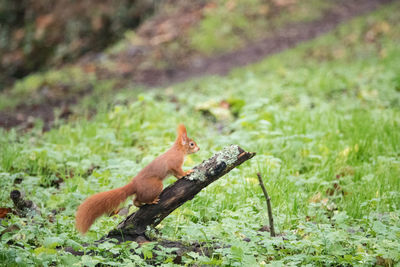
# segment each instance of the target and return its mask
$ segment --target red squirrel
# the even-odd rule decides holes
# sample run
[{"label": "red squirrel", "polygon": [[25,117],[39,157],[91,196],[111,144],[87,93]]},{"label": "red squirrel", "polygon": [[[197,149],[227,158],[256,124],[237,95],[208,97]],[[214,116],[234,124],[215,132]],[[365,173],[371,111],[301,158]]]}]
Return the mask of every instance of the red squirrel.
[{"label": "red squirrel", "polygon": [[134,201],[134,205],[138,207],[144,204],[157,204],[159,200],[159,196],[163,188],[163,181],[167,176],[172,174],[179,179],[193,172],[193,170],[183,171],[182,166],[186,155],[197,152],[200,149],[192,139],[188,138],[185,126],[181,123],[177,129],[177,137],[171,148],[156,158],[149,164],[145,167],[133,178],[131,182],[124,186],[119,188],[104,192],[98,193],[86,199],[78,208],[76,215],[76,227],[82,234],[86,233],[95,220],[105,213],[110,213],[114,210],[131,195],[136,194]]}]

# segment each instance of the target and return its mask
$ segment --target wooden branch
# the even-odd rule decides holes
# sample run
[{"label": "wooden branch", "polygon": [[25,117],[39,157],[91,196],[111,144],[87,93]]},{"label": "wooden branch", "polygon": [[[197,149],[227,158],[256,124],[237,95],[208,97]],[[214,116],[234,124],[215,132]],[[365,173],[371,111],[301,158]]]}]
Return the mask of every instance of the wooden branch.
[{"label": "wooden branch", "polygon": [[263,183],[262,178],[260,173],[257,173],[257,176],[261,187],[263,192],[266,199],[268,215],[269,220],[270,232],[271,237],[275,237],[276,236],[274,226],[274,222],[273,218],[271,205],[270,198]]},{"label": "wooden branch", "polygon": [[244,162],[255,156],[255,153],[245,151],[237,145],[232,145],[227,147],[199,165],[194,168],[194,172],[177,181],[173,184],[164,189],[160,196],[160,200],[158,204],[152,205],[146,205],[142,207],[136,212],[130,215],[105,237],[100,240],[115,238],[120,241],[135,240],[139,237],[146,237],[145,232],[148,227],[154,228],[156,226],[173,211],[187,201],[191,199],[204,188]]}]

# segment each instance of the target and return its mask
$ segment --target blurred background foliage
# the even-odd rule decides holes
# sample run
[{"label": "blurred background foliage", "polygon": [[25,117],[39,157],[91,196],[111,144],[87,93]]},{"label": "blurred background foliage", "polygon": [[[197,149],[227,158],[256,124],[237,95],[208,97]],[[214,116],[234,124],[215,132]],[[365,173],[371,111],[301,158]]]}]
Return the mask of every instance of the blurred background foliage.
[{"label": "blurred background foliage", "polygon": [[118,39],[127,28],[135,28],[146,18],[152,14],[160,1],[148,0],[122,0],[118,1],[106,0],[93,1],[87,0],[78,1],[62,0],[58,1],[40,0],[23,0],[19,1],[9,0],[1,0],[0,8],[0,86],[17,78],[21,78],[34,71],[38,71],[48,66],[53,66],[76,59],[88,51],[100,51]]},{"label": "blurred background foliage", "polygon": [[136,51],[133,47],[145,47],[146,60],[140,60],[139,68],[171,68],[203,55],[210,55],[239,48],[253,40],[265,37],[271,31],[292,22],[312,20],[322,17],[325,10],[332,6],[331,2],[319,0],[300,1],[296,0],[225,0],[221,1],[209,0],[197,0],[188,2],[181,0],[120,0],[116,1],[108,0],[91,1],[87,0],[78,1],[64,0],[55,1],[43,0],[2,0],[0,4],[0,90],[11,86],[15,80],[22,78],[33,72],[42,71],[68,63],[82,60],[82,56],[89,54],[95,57],[101,57],[103,51],[122,60]]}]

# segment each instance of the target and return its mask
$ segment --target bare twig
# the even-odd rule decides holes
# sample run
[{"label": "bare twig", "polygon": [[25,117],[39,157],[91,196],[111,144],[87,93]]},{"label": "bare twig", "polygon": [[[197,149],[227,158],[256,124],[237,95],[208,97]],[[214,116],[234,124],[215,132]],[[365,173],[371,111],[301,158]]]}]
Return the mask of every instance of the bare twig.
[{"label": "bare twig", "polygon": [[276,236],[274,226],[274,222],[273,218],[271,205],[270,200],[270,198],[267,192],[265,187],[260,173],[257,173],[257,176],[259,180],[260,185],[263,191],[264,195],[266,199],[268,214],[269,219],[270,233],[271,237],[275,237]]}]

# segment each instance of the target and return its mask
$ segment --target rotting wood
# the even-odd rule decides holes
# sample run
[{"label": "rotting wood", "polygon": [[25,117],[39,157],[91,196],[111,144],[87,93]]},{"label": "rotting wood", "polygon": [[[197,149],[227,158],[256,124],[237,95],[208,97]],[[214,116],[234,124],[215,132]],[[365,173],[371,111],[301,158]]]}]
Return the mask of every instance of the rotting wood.
[{"label": "rotting wood", "polygon": [[40,210],[38,209],[37,205],[30,200],[25,200],[24,198],[24,194],[17,190],[13,190],[10,194],[10,197],[14,203],[15,209],[18,215],[22,217],[26,217],[28,214],[32,215],[36,214],[40,214]]}]

